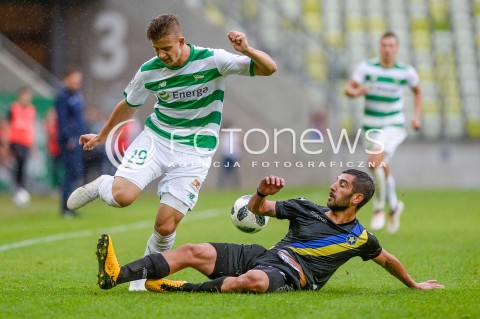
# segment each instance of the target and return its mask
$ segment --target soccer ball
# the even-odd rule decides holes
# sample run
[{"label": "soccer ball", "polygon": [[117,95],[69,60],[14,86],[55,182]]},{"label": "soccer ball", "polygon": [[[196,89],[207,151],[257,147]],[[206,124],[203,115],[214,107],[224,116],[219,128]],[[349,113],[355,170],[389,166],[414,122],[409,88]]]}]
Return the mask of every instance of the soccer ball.
[{"label": "soccer ball", "polygon": [[247,209],[247,205],[249,200],[252,195],[244,195],[236,200],[231,210],[231,219],[236,228],[246,233],[254,233],[258,232],[264,228],[268,222],[269,218],[268,216],[262,216],[256,215],[252,213]]}]

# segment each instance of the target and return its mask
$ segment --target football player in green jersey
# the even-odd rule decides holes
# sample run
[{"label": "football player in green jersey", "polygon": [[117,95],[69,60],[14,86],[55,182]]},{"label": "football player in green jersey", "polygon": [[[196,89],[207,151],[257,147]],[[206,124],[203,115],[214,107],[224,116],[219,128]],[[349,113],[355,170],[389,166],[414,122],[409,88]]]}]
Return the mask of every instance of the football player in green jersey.
[{"label": "football player in green jersey", "polygon": [[[125,90],[124,94],[125,98],[116,106],[108,121],[99,134],[85,134],[79,138],[84,150],[88,151],[106,142],[108,136],[116,126],[131,118],[137,108],[143,105],[148,97],[153,94],[157,101],[154,107],[154,112],[147,118],[144,129],[126,151],[122,163],[118,168],[115,176],[103,175],[96,180],[75,190],[69,198],[67,205],[71,210],[75,210],[98,198],[115,207],[125,207],[133,203],[145,187],[159,177],[158,192],[160,204],[154,225],[153,233],[147,243],[145,254],[169,250],[173,246],[176,228],[187,212],[193,208],[198,198],[199,191],[209,169],[212,157],[216,149],[222,116],[225,84],[225,77],[232,74],[247,76],[261,75],[268,76],[274,73],[277,67],[273,59],[267,54],[250,46],[244,33],[236,31],[229,32],[228,37],[233,49],[242,54],[233,54],[221,49],[211,49],[188,44],[182,34],[180,23],[174,14],[165,14],[152,19],[147,28],[147,37],[150,41],[156,55],[143,64]],[[144,290],[142,281],[137,288],[133,286],[131,290]]]},{"label": "football player in green jersey", "polygon": [[[375,163],[370,167],[378,186],[377,193],[374,199],[374,211],[371,223],[371,230],[379,230],[385,226],[385,218],[384,207],[387,200],[390,212],[387,222],[387,231],[392,234],[398,231],[400,224],[400,216],[404,208],[404,203],[397,197],[394,178],[390,171],[389,163],[396,149],[404,140],[406,136],[403,94],[406,86],[410,87],[414,95],[414,114],[411,124],[412,128],[418,131],[421,127],[421,115],[422,97],[418,74],[412,66],[399,62],[396,58],[398,50],[398,38],[393,32],[387,32],[381,37],[380,46],[380,58],[368,60],[361,63],[355,71],[346,88],[345,92],[348,97],[354,97],[365,96],[365,105],[363,117],[363,129],[370,138],[366,140],[366,145],[369,151],[368,163]],[[376,143],[370,143],[373,139]]]}]

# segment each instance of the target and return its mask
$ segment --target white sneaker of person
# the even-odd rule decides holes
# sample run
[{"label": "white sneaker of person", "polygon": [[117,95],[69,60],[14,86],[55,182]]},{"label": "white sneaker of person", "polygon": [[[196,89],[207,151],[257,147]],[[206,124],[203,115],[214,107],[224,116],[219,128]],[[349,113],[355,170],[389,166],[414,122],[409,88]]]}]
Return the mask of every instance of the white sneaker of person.
[{"label": "white sneaker of person", "polygon": [[94,200],[99,199],[99,189],[101,182],[110,175],[102,175],[93,181],[78,188],[70,195],[67,201],[67,206],[68,210],[75,211],[89,203]]},{"label": "white sneaker of person", "polygon": [[12,199],[13,203],[18,207],[26,207],[30,203],[31,197],[28,191],[23,188],[19,188],[15,193]]},{"label": "white sneaker of person", "polygon": [[372,231],[376,231],[381,229],[384,227],[385,223],[385,213],[382,211],[375,211],[373,214],[370,226],[370,228]]},{"label": "white sneaker of person", "polygon": [[398,230],[400,227],[400,216],[402,213],[404,209],[404,204],[402,201],[398,201],[398,202],[397,206],[395,210],[391,212],[389,218],[387,222],[387,232],[390,234],[395,234]]},{"label": "white sneaker of person", "polygon": [[146,290],[145,285],[146,279],[138,279],[140,280],[132,281],[130,282],[129,289],[127,290],[132,291],[147,291],[147,288]]}]

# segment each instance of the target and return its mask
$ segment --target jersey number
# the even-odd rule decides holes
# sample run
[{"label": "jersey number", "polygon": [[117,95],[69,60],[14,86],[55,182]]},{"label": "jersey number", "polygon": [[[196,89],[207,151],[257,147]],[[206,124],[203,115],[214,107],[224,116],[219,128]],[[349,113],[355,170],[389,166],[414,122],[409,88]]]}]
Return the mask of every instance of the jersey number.
[{"label": "jersey number", "polygon": [[142,165],[145,163],[147,156],[147,151],[145,150],[136,150],[138,149],[134,150],[134,154],[132,155],[128,161],[128,163],[132,163],[138,165]]}]

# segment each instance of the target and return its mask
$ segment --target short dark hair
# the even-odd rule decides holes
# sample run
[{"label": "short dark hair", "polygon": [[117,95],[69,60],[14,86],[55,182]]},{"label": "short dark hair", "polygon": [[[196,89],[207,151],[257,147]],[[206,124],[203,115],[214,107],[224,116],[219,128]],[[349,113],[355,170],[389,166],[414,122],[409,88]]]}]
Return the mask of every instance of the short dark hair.
[{"label": "short dark hair", "polygon": [[82,73],[81,69],[77,66],[73,65],[72,66],[68,66],[65,72],[63,77],[64,79],[71,75],[71,74],[78,73]]},{"label": "short dark hair", "polygon": [[17,93],[17,95],[20,95],[27,92],[30,93],[32,93],[32,89],[31,87],[26,85],[27,86],[24,86],[20,87],[20,88]]},{"label": "short dark hair", "polygon": [[397,35],[392,31],[387,31],[381,36],[381,40],[383,40],[385,38],[392,37],[396,39],[397,45],[399,41]]},{"label": "short dark hair", "polygon": [[146,33],[148,40],[156,40],[169,35],[176,33],[181,34],[181,29],[180,24],[177,18],[174,14],[168,13],[169,14],[164,14],[152,19],[147,27]]},{"label": "short dark hair", "polygon": [[365,198],[357,205],[357,210],[364,206],[373,196],[375,191],[375,184],[371,177],[366,173],[362,171],[355,169],[349,169],[341,172],[345,174],[353,175],[355,178],[352,183],[352,193],[361,193]]}]

